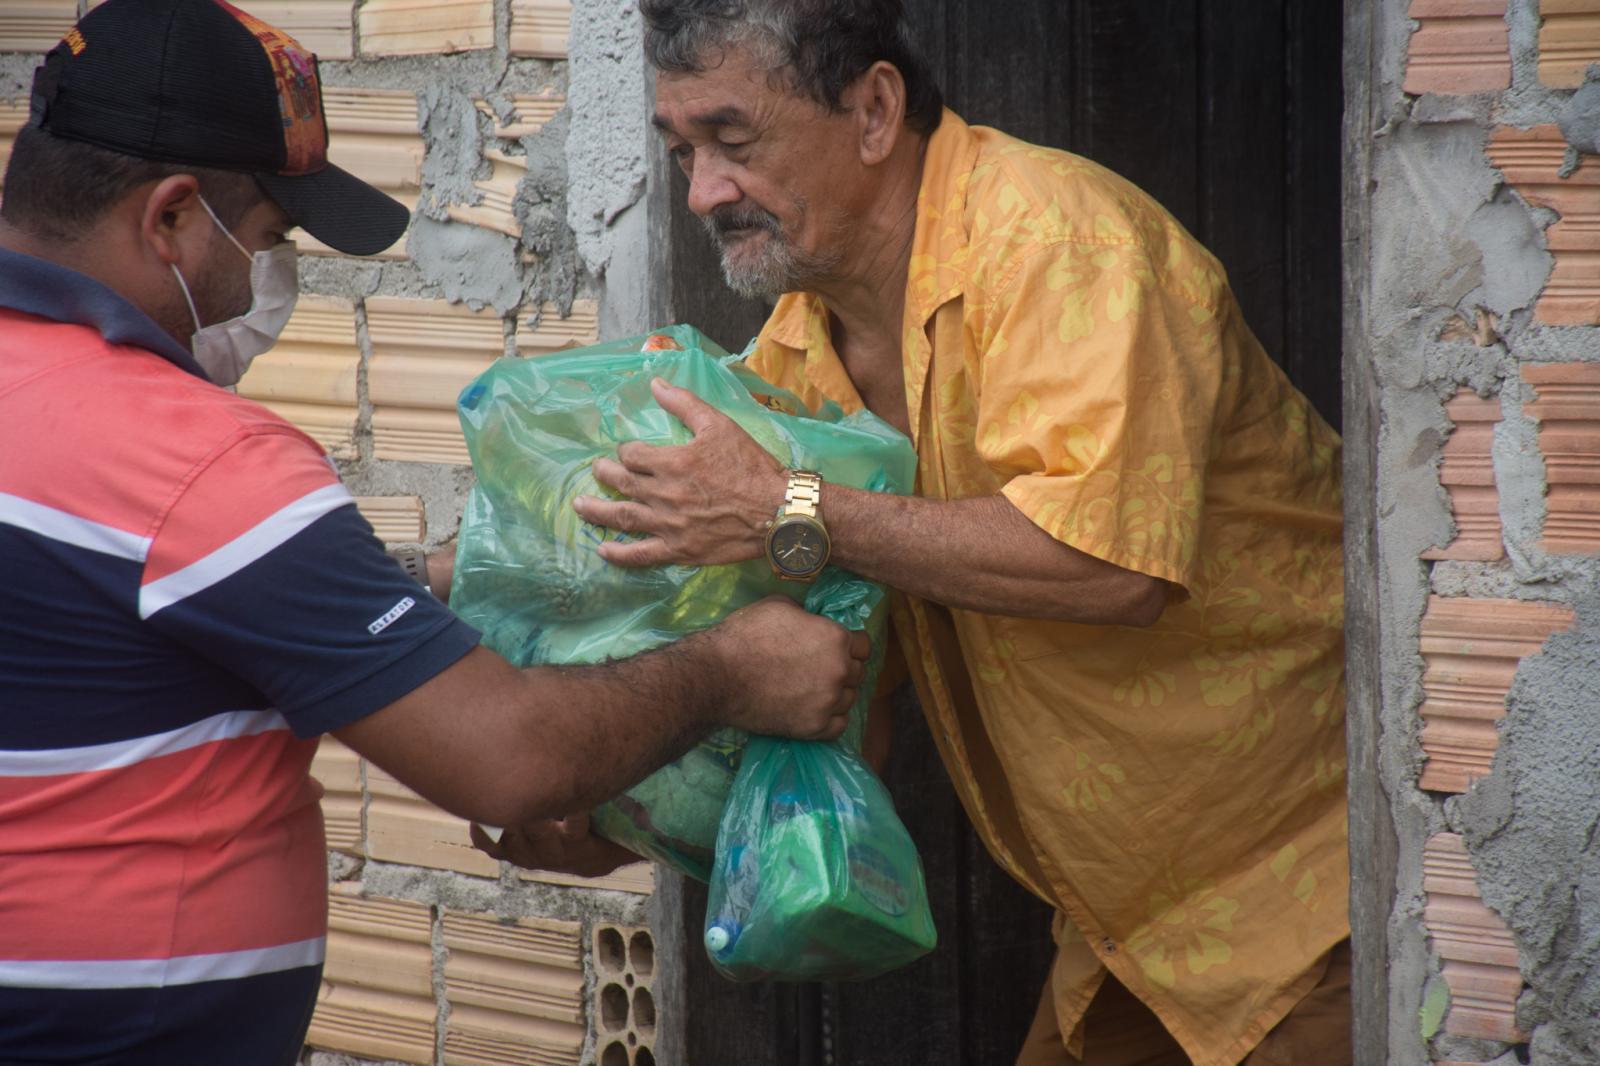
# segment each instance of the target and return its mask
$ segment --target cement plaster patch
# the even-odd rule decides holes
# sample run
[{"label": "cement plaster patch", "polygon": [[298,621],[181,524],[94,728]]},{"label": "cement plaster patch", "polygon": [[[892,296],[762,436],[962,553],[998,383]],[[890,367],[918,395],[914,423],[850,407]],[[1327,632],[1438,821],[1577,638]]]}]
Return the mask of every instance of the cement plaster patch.
[{"label": "cement plaster patch", "polygon": [[30,94],[34,70],[42,60],[41,55],[8,53],[0,55],[0,99],[13,100],[25,100]]},{"label": "cement plaster patch", "polygon": [[413,221],[407,241],[408,252],[421,271],[438,286],[443,296],[450,301],[464,303],[476,310],[490,305],[501,315],[511,311],[522,302],[525,288],[517,241],[497,231],[466,223],[442,221],[419,215]]},{"label": "cement plaster patch", "polygon": [[1571,147],[1582,152],[1600,154],[1600,64],[1590,70],[1586,84],[1576,91],[1563,110],[1559,123],[1563,136]]},{"label": "cement plaster patch", "polygon": [[1375,165],[1375,196],[1381,208],[1374,212],[1372,242],[1372,325],[1395,358],[1381,366],[1385,382],[1408,387],[1422,384],[1427,369],[1421,356],[1427,344],[1437,339],[1441,311],[1474,316],[1479,307],[1505,319],[1533,304],[1554,266],[1534,217],[1517,197],[1504,189],[1499,173],[1484,158],[1486,131],[1474,122],[1397,126],[1385,137]]},{"label": "cement plaster patch", "polygon": [[1503,542],[1516,574],[1526,580],[1534,579],[1545,554],[1537,547],[1546,512],[1545,500],[1546,482],[1544,463],[1538,445],[1538,426],[1523,414],[1521,391],[1513,386],[1502,393],[1502,419],[1495,429],[1493,459],[1500,509]]},{"label": "cement plaster patch", "polygon": [[1518,943],[1524,976],[1531,988],[1519,1004],[1519,1020],[1532,1030],[1532,1061],[1557,1066],[1582,1066],[1600,1061],[1600,950],[1600,718],[1600,591],[1592,581],[1574,585],[1578,619],[1571,631],[1551,637],[1539,655],[1523,660],[1509,697],[1493,774],[1447,805],[1451,823],[1468,841],[1484,902],[1507,921]]},{"label": "cement plaster patch", "polygon": [[476,108],[473,92],[462,85],[435,82],[425,85],[418,95],[418,117],[426,148],[422,169],[422,190],[418,205],[418,214],[444,221],[452,205],[476,205],[482,197],[473,180],[487,175],[488,164],[482,153],[489,120]]},{"label": "cement plaster patch", "polygon": [[644,194],[648,169],[646,146],[651,135],[649,102],[642,53],[640,16],[633,4],[577,4],[573,8],[570,53],[570,84],[571,134],[568,143],[568,221],[576,235],[577,248],[591,274],[604,275],[613,253],[612,223]]},{"label": "cement plaster patch", "polygon": [[1422,934],[1422,843],[1444,827],[1442,814],[1434,803],[1406,783],[1416,781],[1422,760],[1415,709],[1421,703],[1423,663],[1418,648],[1427,591],[1420,554],[1433,544],[1447,542],[1453,529],[1446,498],[1437,476],[1441,445],[1449,426],[1439,394],[1431,388],[1389,388],[1382,394],[1378,440],[1379,599],[1383,638],[1381,648],[1382,706],[1407,709],[1402,718],[1386,712],[1378,757],[1380,779],[1389,799],[1397,836],[1396,897],[1389,918],[1391,990],[1389,1048],[1400,1053],[1394,1063],[1421,1062],[1424,1051],[1418,1021],[1425,979],[1431,968],[1431,953]]},{"label": "cement plaster patch", "polygon": [[520,138],[519,144],[526,158],[527,174],[520,182],[512,210],[522,229],[521,246],[531,257],[526,283],[532,313],[538,315],[544,302],[554,302],[563,316],[567,315],[585,280],[572,229],[567,221],[568,173],[567,155],[571,114],[570,109],[561,110],[535,134]]},{"label": "cement plaster patch", "polygon": [[424,902],[476,913],[492,913],[503,918],[539,917],[581,921],[593,919],[630,924],[646,924],[650,897],[633,893],[557,886],[520,880],[513,871],[497,880],[464,877],[441,871],[369,861],[363,871],[362,882],[366,894]]},{"label": "cement plaster patch", "polygon": [[467,494],[476,479],[470,467],[406,462],[367,461],[362,463],[352,462],[341,465],[341,478],[354,495],[374,496],[416,495],[422,498],[427,524],[424,546],[431,551],[458,534]]}]

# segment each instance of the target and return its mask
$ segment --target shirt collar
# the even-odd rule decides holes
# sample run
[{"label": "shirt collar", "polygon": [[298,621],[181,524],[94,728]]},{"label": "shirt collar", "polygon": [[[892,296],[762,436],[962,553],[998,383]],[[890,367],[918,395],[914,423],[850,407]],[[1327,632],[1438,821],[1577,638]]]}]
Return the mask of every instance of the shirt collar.
[{"label": "shirt collar", "polygon": [[962,294],[969,243],[965,220],[967,190],[981,144],[969,125],[951,110],[944,109],[939,127],[934,131],[926,147],[917,204],[915,228],[909,265],[906,298],[906,326],[922,327],[940,306]]},{"label": "shirt collar", "polygon": [[54,321],[87,326],[96,330],[111,344],[134,346],[153,352],[191,374],[209,381],[191,354],[141,310],[98,280],[50,261],[0,248],[0,307],[40,316]]}]

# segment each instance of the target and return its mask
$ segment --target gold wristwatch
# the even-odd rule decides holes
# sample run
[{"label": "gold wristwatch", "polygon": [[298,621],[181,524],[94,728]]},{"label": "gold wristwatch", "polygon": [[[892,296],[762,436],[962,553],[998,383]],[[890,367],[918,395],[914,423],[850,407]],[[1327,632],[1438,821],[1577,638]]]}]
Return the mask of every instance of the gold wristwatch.
[{"label": "gold wristwatch", "polygon": [[816,472],[796,470],[790,473],[784,501],[769,524],[765,544],[766,554],[775,574],[784,580],[808,582],[816,578],[827,564],[831,549],[830,537],[819,513],[822,479]]}]

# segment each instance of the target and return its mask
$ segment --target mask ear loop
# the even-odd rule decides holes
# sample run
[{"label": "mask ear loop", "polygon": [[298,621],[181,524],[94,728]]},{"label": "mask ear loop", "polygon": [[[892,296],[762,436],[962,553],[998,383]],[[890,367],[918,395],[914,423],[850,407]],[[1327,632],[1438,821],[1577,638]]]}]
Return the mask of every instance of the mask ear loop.
[{"label": "mask ear loop", "polygon": [[199,201],[215,225],[248,261],[253,261],[253,255],[234,236],[229,229],[222,224],[209,204],[204,197],[197,194]]},{"label": "mask ear loop", "polygon": [[175,263],[168,265],[178,280],[197,332],[203,328],[198,317],[197,311],[188,287]]}]

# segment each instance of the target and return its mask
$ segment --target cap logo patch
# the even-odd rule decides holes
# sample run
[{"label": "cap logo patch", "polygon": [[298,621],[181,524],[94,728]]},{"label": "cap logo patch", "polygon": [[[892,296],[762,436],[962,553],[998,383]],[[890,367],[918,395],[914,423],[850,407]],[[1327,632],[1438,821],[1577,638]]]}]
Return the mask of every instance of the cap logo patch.
[{"label": "cap logo patch", "polygon": [[321,97],[315,58],[287,34],[221,0],[216,0],[257,38],[271,63],[278,92],[286,155],[285,165],[279,173],[289,176],[311,173],[321,169],[326,163],[327,134],[321,106]]}]

